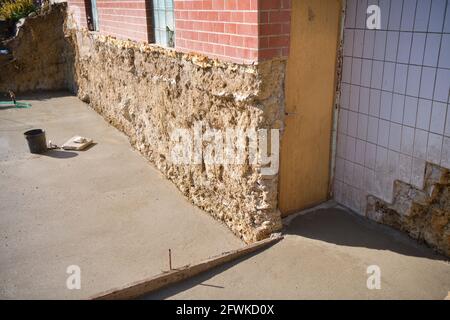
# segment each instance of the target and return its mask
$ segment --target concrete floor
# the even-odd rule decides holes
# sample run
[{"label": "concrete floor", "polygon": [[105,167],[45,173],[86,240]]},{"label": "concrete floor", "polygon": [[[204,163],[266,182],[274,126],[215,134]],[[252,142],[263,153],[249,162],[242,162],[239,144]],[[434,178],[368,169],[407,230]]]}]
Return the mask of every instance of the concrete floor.
[{"label": "concrete floor", "polygon": [[[210,256],[243,246],[241,242],[225,227],[189,203],[170,182],[166,180],[136,152],[132,150],[125,136],[110,126],[97,114],[76,98],[65,93],[31,96],[28,101],[34,105],[29,109],[0,109],[0,298],[7,299],[21,298],[66,299],[85,298],[102,291],[151,276],[168,269],[168,248],[172,249],[174,267],[200,261]],[[32,128],[42,128],[46,130],[48,139],[60,145],[72,136],[78,134],[93,138],[97,144],[84,152],[51,151],[44,155],[29,154],[23,132]],[[67,269],[71,265],[78,265],[81,269],[81,290],[70,290],[66,289]]]},{"label": "concrete floor", "polygon": [[[63,93],[29,97],[32,109],[0,109],[0,268],[0,298],[60,298],[65,299],[86,298],[93,294],[156,274],[167,269],[167,249],[172,248],[175,268],[244,245],[224,227],[188,203],[170,182],[166,180],[130,147],[126,137],[110,126],[99,116],[76,98]],[[450,290],[450,265],[446,259],[394,230],[380,226],[340,209],[334,207],[317,210],[293,218],[285,229],[286,239],[264,251],[223,266],[143,298],[148,299],[434,299],[444,299]],[[85,152],[52,151],[44,155],[29,155],[22,132],[35,127],[47,129],[47,139],[59,144],[76,134],[93,137],[97,144]],[[66,289],[66,267],[77,264],[81,268],[82,290]],[[382,290],[368,290],[366,268],[375,264],[381,268]]]},{"label": "concrete floor", "polygon": [[[286,236],[283,241],[260,253],[223,266],[209,272],[142,298],[144,299],[328,299],[445,299],[450,292],[450,266],[446,258],[435,254],[428,248],[389,228],[381,226],[339,208],[320,209],[295,217],[285,229]],[[381,272],[381,290],[371,290],[367,288],[367,268],[371,265],[379,265]]]}]

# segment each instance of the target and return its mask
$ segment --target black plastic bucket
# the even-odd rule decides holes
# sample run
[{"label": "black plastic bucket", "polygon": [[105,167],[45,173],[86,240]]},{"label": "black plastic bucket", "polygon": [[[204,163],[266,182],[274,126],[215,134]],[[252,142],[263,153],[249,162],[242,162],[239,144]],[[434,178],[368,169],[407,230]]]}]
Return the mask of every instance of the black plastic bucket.
[{"label": "black plastic bucket", "polygon": [[27,140],[30,152],[32,153],[39,154],[43,153],[47,151],[47,145],[46,140],[45,131],[41,129],[34,129],[28,131],[24,133],[25,137]]}]

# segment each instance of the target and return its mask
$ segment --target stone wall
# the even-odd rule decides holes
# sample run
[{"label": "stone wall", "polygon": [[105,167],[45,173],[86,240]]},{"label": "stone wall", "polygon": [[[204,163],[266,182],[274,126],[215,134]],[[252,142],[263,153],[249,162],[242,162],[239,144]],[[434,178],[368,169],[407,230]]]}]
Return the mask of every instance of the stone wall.
[{"label": "stone wall", "polygon": [[12,38],[2,42],[2,46],[7,48],[12,54],[0,60],[0,92],[6,92],[11,90],[17,93],[40,90],[56,90],[68,88],[70,83],[72,83],[71,76],[72,56],[70,44],[66,39],[64,35],[64,25],[66,8],[66,4],[58,4],[50,7],[44,11],[19,21],[16,35]]},{"label": "stone wall", "polygon": [[177,128],[190,129],[201,120],[206,128],[222,130],[238,128],[242,129],[281,128],[284,102],[283,85],[286,61],[275,60],[255,65],[242,65],[211,60],[203,56],[186,54],[152,45],[121,40],[76,29],[68,29],[75,51],[75,82],[79,98],[88,103],[109,122],[128,136],[132,145],[138,150],[168,178],[173,182],[190,201],[230,227],[236,234],[248,242],[258,240],[281,228],[281,219],[277,207],[277,195],[278,175],[263,176],[259,167],[248,163],[241,165],[223,165],[202,163],[194,165],[176,165],[171,160],[171,150],[175,147],[170,134]]},{"label": "stone wall", "polygon": [[[227,225],[236,234],[249,243],[264,238],[281,228],[281,216],[277,208],[278,175],[264,176],[261,171],[261,166],[251,164],[247,161],[243,164],[208,164],[204,161],[197,164],[180,165],[172,162],[171,155],[175,142],[170,137],[175,129],[191,129],[195,123],[201,122],[203,132],[208,128],[219,130],[236,129],[243,130],[269,128],[283,129],[284,99],[283,86],[286,61],[277,59],[256,65],[243,65],[212,60],[203,56],[183,53],[153,45],[118,39],[79,29],[70,15],[66,15],[66,4],[53,5],[49,10],[23,20],[16,36],[4,44],[12,51],[14,60],[2,66],[0,77],[0,91],[12,90],[17,93],[33,91],[67,89],[72,90],[109,122],[128,136],[132,145],[178,187],[181,192],[193,203]],[[244,140],[246,157],[249,153],[248,140]]]}]

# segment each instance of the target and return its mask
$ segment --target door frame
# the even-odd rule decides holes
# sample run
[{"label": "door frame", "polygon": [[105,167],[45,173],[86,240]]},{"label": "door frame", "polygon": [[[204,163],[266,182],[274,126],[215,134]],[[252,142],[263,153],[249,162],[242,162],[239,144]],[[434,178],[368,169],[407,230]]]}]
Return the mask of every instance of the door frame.
[{"label": "door frame", "polygon": [[[337,126],[339,113],[340,93],[341,78],[342,74],[341,70],[342,66],[343,40],[343,35],[345,16],[346,0],[340,0],[340,15],[338,19],[337,34],[335,67],[334,74],[334,90],[333,103],[329,106],[332,108],[331,113],[330,143],[329,148],[330,148],[328,161],[329,163],[328,184],[327,182],[326,198],[322,200],[312,203],[300,208],[285,211],[281,211],[280,203],[281,189],[282,183],[281,185],[282,176],[280,171],[278,187],[278,204],[282,217],[286,217],[297,212],[311,208],[329,200],[333,195],[333,187],[337,140]],[[280,155],[280,165],[282,162],[282,152]],[[291,22],[291,36],[292,38],[292,31],[293,25]],[[286,89],[285,87],[285,94],[287,97]],[[291,38],[291,47],[293,42]],[[286,70],[286,76],[287,74],[287,68]]]}]

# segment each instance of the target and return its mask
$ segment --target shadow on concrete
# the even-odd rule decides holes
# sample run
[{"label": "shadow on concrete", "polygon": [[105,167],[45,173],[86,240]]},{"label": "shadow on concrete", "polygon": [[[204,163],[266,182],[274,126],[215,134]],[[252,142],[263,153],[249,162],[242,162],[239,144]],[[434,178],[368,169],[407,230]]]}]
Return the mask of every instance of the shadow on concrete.
[{"label": "shadow on concrete", "polygon": [[85,148],[85,149],[79,151],[81,152],[85,152],[91,149],[98,144],[95,142],[92,143]]},{"label": "shadow on concrete", "polygon": [[251,258],[265,250],[267,250],[278,243],[278,242],[268,246],[260,249],[248,255],[231,262],[229,262],[193,277],[182,281],[178,283],[175,283],[152,293],[146,294],[136,300],[163,300],[194,287],[199,285],[217,289],[218,290],[225,289],[225,286],[217,285],[213,283],[206,282],[215,276],[221,273],[246,260]]},{"label": "shadow on concrete", "polygon": [[0,106],[0,110],[5,110],[14,109],[18,108],[16,109],[21,109],[16,107],[17,106]]},{"label": "shadow on concrete", "polygon": [[377,250],[388,250],[402,255],[447,261],[447,258],[438,254],[428,247],[409,237],[404,233],[369,220],[365,218],[337,208],[330,208],[328,209],[319,209],[294,218],[286,228],[284,233],[322,241],[342,246],[357,247],[362,247]]},{"label": "shadow on concrete", "polygon": [[67,159],[76,157],[78,154],[74,152],[69,151],[55,150],[49,150],[42,155],[53,158],[62,159]]},{"label": "shadow on concrete", "polygon": [[27,100],[46,101],[55,98],[61,97],[72,96],[76,96],[71,92],[67,90],[58,90],[54,91],[50,90],[42,90],[44,91],[39,91],[27,93],[20,93],[16,94],[16,98],[18,101],[23,100]]},{"label": "shadow on concrete", "polygon": [[[297,236],[322,241],[340,246],[357,247],[365,248],[375,250],[388,250],[406,256],[417,257],[435,260],[448,261],[446,257],[438,254],[428,247],[412,239],[405,234],[389,227],[378,224],[365,218],[341,209],[335,208],[320,209],[295,217],[284,230],[285,235]],[[259,251],[235,261],[228,263],[196,276],[178,283],[174,284],[150,294],[143,295],[138,299],[151,300],[157,300],[166,299],[196,286],[204,286],[219,290],[227,288],[209,281],[215,276],[260,253]]]}]

